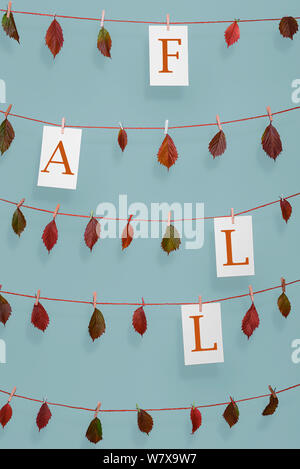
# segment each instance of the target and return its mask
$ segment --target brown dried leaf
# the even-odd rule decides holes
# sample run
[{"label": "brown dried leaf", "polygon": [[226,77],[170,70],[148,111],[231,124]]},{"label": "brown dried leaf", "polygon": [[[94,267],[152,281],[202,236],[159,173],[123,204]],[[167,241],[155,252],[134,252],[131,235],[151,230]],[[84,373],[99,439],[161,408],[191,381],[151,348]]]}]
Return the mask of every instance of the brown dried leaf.
[{"label": "brown dried leaf", "polygon": [[291,305],[289,300],[285,293],[283,291],[282,293],[279,297],[277,302],[279,310],[284,317],[287,318],[290,313],[291,309]]},{"label": "brown dried leaf", "polygon": [[209,150],[212,155],[214,158],[221,155],[225,152],[227,146],[226,141],[226,137],[222,129],[213,137],[209,144]]},{"label": "brown dried leaf", "polygon": [[14,129],[6,117],[2,123],[1,122],[0,129],[0,150],[2,155],[8,150],[15,136]]},{"label": "brown dried leaf", "polygon": [[102,426],[100,420],[96,416],[91,422],[88,428],[86,433],[86,437],[90,442],[95,444],[102,440],[103,439],[102,432]]},{"label": "brown dried leaf", "polygon": [[97,46],[100,52],[105,56],[111,58],[111,54],[110,52],[112,45],[112,41],[110,35],[107,30],[103,27],[100,30],[98,37]]},{"label": "brown dried leaf", "polygon": [[262,414],[263,416],[267,416],[272,415],[274,414],[278,406],[279,402],[278,398],[272,395],[271,393],[269,403],[264,410]]},{"label": "brown dried leaf", "polygon": [[275,161],[278,156],[282,151],[282,144],[279,133],[273,125],[274,124],[270,123],[265,130],[265,131],[262,137],[262,146],[267,155]]},{"label": "brown dried leaf", "polygon": [[158,152],[158,161],[169,169],[172,165],[174,165],[178,158],[178,153],[175,145],[171,137],[167,134]]},{"label": "brown dried leaf", "polygon": [[134,328],[139,334],[143,336],[147,329],[147,321],[146,316],[144,310],[144,308],[142,306],[135,310],[135,311],[133,315],[132,323]]},{"label": "brown dried leaf", "polygon": [[26,226],[26,220],[21,210],[17,206],[17,208],[14,213],[12,219],[12,227],[15,233],[20,237],[21,234],[24,230]]},{"label": "brown dried leaf", "polygon": [[298,30],[298,23],[296,19],[292,17],[283,17],[280,22],[279,27],[280,32],[283,37],[293,39],[294,34],[296,34]]},{"label": "brown dried leaf", "polygon": [[92,316],[90,320],[89,327],[88,326],[90,336],[94,342],[96,338],[99,338],[104,332],[105,334],[106,326],[104,317],[102,313],[99,309],[95,308]]},{"label": "brown dried leaf", "polygon": [[161,245],[162,248],[169,256],[170,252],[177,250],[178,249],[179,249],[181,242],[180,235],[176,228],[172,225],[168,225],[170,226],[167,226],[165,234],[162,240]]},{"label": "brown dried leaf", "polygon": [[125,129],[121,128],[118,135],[118,143],[123,153],[127,145],[128,141],[127,133],[126,133]]},{"label": "brown dried leaf", "polygon": [[291,205],[286,199],[282,198],[280,200],[280,205],[282,213],[282,215],[283,219],[286,221],[286,224],[291,216],[292,212],[292,207]]},{"label": "brown dried leaf", "polygon": [[63,45],[64,41],[63,32],[62,28],[56,19],[54,19],[48,29],[46,35],[45,40],[46,44],[51,52],[52,52],[54,59],[56,56],[60,51]]},{"label": "brown dried leaf", "polygon": [[10,305],[6,299],[1,295],[0,296],[0,322],[1,322],[5,325],[11,315],[12,310]]},{"label": "brown dried leaf", "polygon": [[7,13],[8,12],[4,13],[2,20],[2,26],[4,30],[9,37],[15,39],[19,44],[19,36],[14,19],[13,13],[11,11],[8,19],[7,17]]},{"label": "brown dried leaf", "polygon": [[153,427],[153,420],[150,414],[145,411],[141,409],[138,409],[138,417],[137,415],[138,426],[141,432],[147,433],[149,435]]},{"label": "brown dried leaf", "polygon": [[100,224],[96,218],[92,217],[91,218],[87,225],[85,230],[84,237],[86,245],[90,248],[91,252],[96,243],[100,237],[100,231],[101,229]]},{"label": "brown dried leaf", "polygon": [[230,427],[231,428],[238,422],[239,418],[239,411],[238,407],[235,402],[231,399],[231,403],[227,406],[223,415],[224,418]]}]

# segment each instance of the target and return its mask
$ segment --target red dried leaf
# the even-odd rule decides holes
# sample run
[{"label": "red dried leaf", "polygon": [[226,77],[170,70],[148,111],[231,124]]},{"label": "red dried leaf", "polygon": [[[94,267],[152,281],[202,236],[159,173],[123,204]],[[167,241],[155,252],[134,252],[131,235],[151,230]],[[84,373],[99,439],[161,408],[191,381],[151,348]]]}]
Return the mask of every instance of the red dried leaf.
[{"label": "red dried leaf", "polygon": [[237,21],[235,21],[226,29],[225,34],[225,38],[227,45],[227,47],[229,47],[235,43],[240,39],[240,29]]},{"label": "red dried leaf", "polygon": [[134,235],[134,231],[133,228],[130,223],[127,223],[122,233],[122,250],[126,249],[131,243],[133,239]]},{"label": "red dried leaf", "polygon": [[239,418],[239,411],[238,407],[232,398],[230,398],[231,400],[230,404],[227,407],[223,415],[224,418],[230,427],[231,428],[238,422]]},{"label": "red dried leaf", "polygon": [[44,332],[48,326],[49,324],[49,317],[46,311],[42,305],[38,302],[38,304],[34,305],[31,318],[31,322],[35,327]]},{"label": "red dried leaf", "polygon": [[213,138],[210,142],[209,145],[209,150],[212,155],[214,158],[221,155],[225,152],[227,146],[226,142],[226,138],[224,133],[221,129]]},{"label": "red dried leaf", "polygon": [[63,31],[60,25],[56,19],[54,19],[48,29],[45,38],[46,44],[52,53],[54,58],[56,57],[56,56],[60,51],[63,45],[64,40],[63,35]]},{"label": "red dried leaf", "polygon": [[147,329],[147,321],[143,306],[138,308],[139,309],[136,309],[133,315],[132,323],[134,328],[139,334],[143,336]]},{"label": "red dried leaf", "polygon": [[253,302],[252,302],[251,306],[243,319],[242,324],[242,330],[244,333],[248,338],[249,339],[252,335],[255,329],[259,327],[260,322],[259,317],[257,311]]},{"label": "red dried leaf", "polygon": [[138,422],[138,426],[141,432],[147,433],[149,435],[153,427],[153,420],[150,414],[145,411],[141,409],[138,409],[138,414],[137,418]]},{"label": "red dried leaf", "polygon": [[110,50],[111,50],[112,45],[112,41],[110,35],[107,30],[103,27],[100,30],[98,37],[97,46],[100,52],[105,56],[111,58]]},{"label": "red dried leaf", "polygon": [[1,322],[5,325],[11,315],[12,310],[10,305],[5,298],[1,295],[0,296],[0,322]]},{"label": "red dried leaf", "polygon": [[280,200],[280,205],[282,213],[282,215],[283,219],[286,221],[286,224],[291,216],[292,212],[292,207],[291,205],[286,199],[282,198]]},{"label": "red dried leaf", "polygon": [[296,34],[298,30],[298,23],[296,19],[292,17],[283,17],[280,22],[279,27],[280,32],[283,37],[293,39],[294,34]]},{"label": "red dried leaf", "polygon": [[0,411],[0,422],[3,428],[6,426],[6,425],[10,420],[12,416],[12,409],[9,403],[8,403],[2,407]]},{"label": "red dried leaf", "polygon": [[44,402],[41,407],[39,411],[36,419],[36,423],[39,429],[39,431],[45,427],[46,427],[48,423],[52,416],[52,415],[47,403],[45,402]]},{"label": "red dried leaf", "polygon": [[262,146],[267,155],[275,161],[278,156],[282,151],[282,144],[279,133],[273,125],[271,122],[267,128],[266,128],[264,133],[262,137]]},{"label": "red dried leaf", "polygon": [[86,245],[90,248],[91,252],[93,248],[93,247],[96,243],[100,237],[100,231],[101,229],[100,224],[96,218],[92,217],[88,223],[85,230],[84,237]]},{"label": "red dried leaf", "polygon": [[158,161],[169,169],[172,165],[174,165],[178,158],[178,153],[175,145],[171,137],[167,134],[158,152]]},{"label": "red dried leaf", "polygon": [[193,406],[191,409],[190,418],[191,418],[192,426],[192,434],[194,434],[200,427],[202,423],[202,417],[201,412],[197,408]]},{"label": "red dried leaf", "polygon": [[126,132],[124,128],[120,129],[118,136],[118,142],[120,147],[122,151],[123,153],[127,145],[128,141],[127,133]]},{"label": "red dried leaf", "polygon": [[45,228],[42,237],[42,239],[49,253],[57,242],[58,238],[58,232],[55,220],[54,218]]}]

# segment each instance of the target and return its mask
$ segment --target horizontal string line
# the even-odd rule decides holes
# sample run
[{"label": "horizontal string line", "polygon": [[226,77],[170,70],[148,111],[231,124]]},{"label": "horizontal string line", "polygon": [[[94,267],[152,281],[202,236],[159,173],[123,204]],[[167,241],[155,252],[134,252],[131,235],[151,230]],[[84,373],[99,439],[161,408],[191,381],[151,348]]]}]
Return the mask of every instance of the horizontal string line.
[{"label": "horizontal string line", "polygon": [[[192,305],[196,305],[200,303],[196,302],[164,302],[162,303],[156,302],[96,302],[97,305],[127,306],[169,306]],[[62,302],[82,304],[89,304],[93,305],[95,303],[92,301],[65,299],[53,298],[40,296],[39,300]],[[250,293],[242,294],[225,298],[211,300],[202,302],[203,304],[207,304],[226,301],[239,298],[248,297]],[[36,299],[35,295],[24,294],[15,292],[0,290],[0,293],[15,296],[28,298],[32,299]],[[253,292],[254,295],[282,288],[282,285],[278,285],[266,289]],[[300,282],[300,279],[285,283],[286,287]]]}]

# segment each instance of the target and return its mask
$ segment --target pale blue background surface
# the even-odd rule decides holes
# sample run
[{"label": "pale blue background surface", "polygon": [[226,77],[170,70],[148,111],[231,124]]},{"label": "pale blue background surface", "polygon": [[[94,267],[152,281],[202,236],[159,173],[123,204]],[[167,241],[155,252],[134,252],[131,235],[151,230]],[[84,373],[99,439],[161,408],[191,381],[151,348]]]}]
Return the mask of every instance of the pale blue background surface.
[{"label": "pale blue background surface", "polygon": [[[214,121],[217,112],[224,121],[264,113],[268,104],[274,112],[291,106],[291,81],[299,77],[300,33],[291,41],[280,36],[277,22],[241,24],[241,40],[233,47],[227,50],[223,36],[226,25],[189,26],[190,88],[150,88],[148,84],[148,25],[107,24],[113,40],[112,61],[98,54],[96,43],[99,23],[61,19],[66,43],[54,62],[43,40],[51,19],[15,14],[21,40],[20,46],[0,32],[1,78],[6,80],[8,97],[16,113],[57,122],[64,116],[72,124],[162,125],[167,117],[173,125]],[[90,306],[45,302],[52,323],[44,336],[30,325],[32,300],[10,297],[14,315],[0,333],[7,343],[7,365],[0,365],[0,387],[8,391],[17,384],[18,393],[55,402],[94,407],[100,399],[104,408],[134,408],[136,403],[145,408],[224,402],[230,393],[237,399],[266,392],[268,384],[282,388],[299,382],[299,367],[291,362],[291,341],[299,336],[299,286],[287,289],[294,309],[288,321],[281,317],[276,307],[277,291],[255,297],[262,324],[249,342],[240,330],[242,318],[249,306],[249,298],[222,303],[225,364],[184,367],[180,307],[147,307],[149,329],[142,340],[131,328],[132,307],[103,307],[108,332],[93,345],[86,330],[92,310]],[[160,132],[130,132],[128,149],[122,155],[116,144],[116,132],[91,130],[83,133],[77,192],[36,187],[42,132],[42,125],[12,118],[16,138],[11,148],[1,160],[0,183],[2,197],[17,201],[26,196],[27,203],[52,210],[59,203],[65,212],[88,213],[102,201],[117,202],[119,194],[128,194],[129,202],[204,202],[206,215],[224,215],[233,207],[238,211],[299,191],[299,111],[275,117],[275,124],[283,139],[284,151],[275,164],[261,150],[260,137],[268,122],[262,119],[225,127],[229,148],[222,158],[214,161],[206,149],[215,129],[207,128],[171,132],[181,157],[169,173],[156,162],[155,155],[164,135]],[[253,213],[256,277],[216,279],[213,231],[213,222],[206,223],[204,248],[196,251],[182,249],[168,258],[160,249],[159,240],[136,240],[126,253],[121,252],[119,240],[100,241],[91,255],[83,242],[84,220],[58,217],[59,242],[49,256],[39,238],[50,217],[46,214],[24,210],[29,225],[19,241],[10,228],[13,206],[0,203],[1,228],[0,232],[1,280],[3,289],[34,294],[39,287],[43,295],[64,298],[90,299],[95,289],[104,301],[138,301],[143,295],[146,301],[195,301],[201,293],[204,300],[239,294],[247,291],[250,282],[256,290],[279,284],[282,274],[289,281],[299,278],[299,199],[293,199],[294,214],[287,227],[281,218],[278,205]],[[138,432],[135,414],[101,414],[104,438],[97,448],[192,448],[299,447],[299,390],[280,395],[280,406],[275,416],[265,419],[261,415],[267,399],[240,404],[241,422],[231,431],[222,418],[223,407],[203,410],[203,429],[192,437],[188,411],[152,413],[156,424],[149,437]],[[169,12],[172,20],[192,20],[277,17],[300,14],[299,2],[291,0],[287,3],[278,0],[243,2],[233,0],[212,2],[136,1],[114,1],[104,4],[98,2],[13,0],[14,9],[97,17],[105,7],[109,18],[160,20]],[[40,405],[14,398],[12,420],[0,434],[0,446],[7,448],[90,448],[84,434],[92,416],[87,412],[52,407],[53,418],[47,428],[39,434],[34,421]]]}]

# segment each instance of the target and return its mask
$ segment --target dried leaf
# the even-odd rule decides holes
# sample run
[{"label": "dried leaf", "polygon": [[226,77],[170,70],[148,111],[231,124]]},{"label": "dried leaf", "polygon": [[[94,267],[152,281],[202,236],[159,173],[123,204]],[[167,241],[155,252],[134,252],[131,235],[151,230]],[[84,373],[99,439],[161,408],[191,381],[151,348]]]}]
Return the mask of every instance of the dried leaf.
[{"label": "dried leaf", "polygon": [[264,410],[262,414],[263,416],[267,416],[272,415],[274,414],[278,406],[279,402],[278,398],[272,395],[271,393],[269,403]]},{"label": "dried leaf", "polygon": [[107,30],[103,27],[100,30],[98,37],[97,46],[100,52],[105,56],[111,58],[110,50],[111,50],[112,45],[112,41],[110,35]]},{"label": "dried leaf", "polygon": [[279,297],[277,302],[279,310],[284,317],[287,318],[290,313],[291,309],[291,305],[289,300],[285,293],[283,291],[282,293]]},{"label": "dried leaf", "polygon": [[35,327],[44,332],[48,326],[49,324],[49,317],[44,307],[38,301],[38,305],[34,304],[34,305],[31,318],[31,322]]},{"label": "dried leaf", "polygon": [[95,444],[102,440],[102,426],[100,421],[99,418],[95,417],[91,422],[88,428],[86,433],[86,437],[90,442]]},{"label": "dried leaf", "polygon": [[139,334],[143,336],[147,329],[147,321],[143,306],[138,308],[139,309],[136,309],[133,315],[132,323],[134,328]]},{"label": "dried leaf", "polygon": [[58,232],[55,220],[54,218],[45,228],[42,237],[42,239],[49,253],[57,242],[58,238]]},{"label": "dried leaf", "polygon": [[100,237],[100,231],[101,229],[100,224],[97,219],[92,216],[86,227],[84,235],[85,242],[88,247],[89,247],[91,251],[96,243]]},{"label": "dried leaf", "polygon": [[244,318],[243,317],[242,326],[242,330],[244,333],[248,338],[249,339],[252,335],[255,329],[259,327],[260,322],[259,317],[257,311],[253,302],[252,303]]},{"label": "dried leaf", "polygon": [[267,155],[275,161],[278,156],[282,151],[282,144],[279,133],[273,125],[274,124],[270,123],[265,130],[265,131],[262,137],[262,146]]},{"label": "dried leaf", "polygon": [[7,11],[3,16],[2,21],[2,25],[4,30],[9,37],[15,39],[19,44],[19,36],[14,19],[12,12],[10,14],[9,18],[7,18]]},{"label": "dried leaf", "polygon": [[213,138],[210,142],[209,145],[209,150],[212,155],[214,158],[221,155],[225,152],[227,146],[226,143],[226,138],[224,133],[221,129]]},{"label": "dried leaf", "polygon": [[127,134],[125,130],[125,129],[121,128],[118,135],[118,142],[120,147],[122,151],[123,153],[126,147],[128,142],[128,140]]},{"label": "dried leaf", "polygon": [[9,403],[8,403],[2,407],[0,411],[0,422],[3,428],[6,426],[6,425],[10,420],[12,416],[12,409]]},{"label": "dried leaf", "polygon": [[127,223],[122,233],[122,250],[126,249],[131,243],[133,239],[134,235],[134,231],[132,225],[129,223]]},{"label": "dried leaf", "polygon": [[196,407],[192,406],[190,416],[192,424],[192,434],[193,434],[198,430],[202,423],[202,416],[200,411]]},{"label": "dried leaf", "polygon": [[286,199],[282,198],[280,200],[280,205],[282,213],[282,216],[283,218],[286,222],[287,223],[292,213],[292,207],[291,205]]},{"label": "dried leaf", "polygon": [[12,310],[10,305],[6,299],[1,295],[0,296],[0,322],[1,322],[5,325],[11,315]]},{"label": "dried leaf", "polygon": [[15,136],[14,130],[11,124],[6,117],[2,123],[1,122],[0,129],[0,150],[2,155],[8,150]]},{"label": "dried leaf", "polygon": [[106,327],[105,320],[101,311],[96,308],[95,308],[88,327],[90,336],[94,342],[96,338],[99,338],[104,332],[105,334]]},{"label": "dried leaf", "polygon": [[169,254],[173,251],[179,249],[179,247],[181,243],[179,232],[177,230],[173,225],[168,225],[170,226],[167,226],[165,234],[162,240],[161,245],[162,249]]},{"label": "dried leaf", "polygon": [[231,399],[231,403],[227,406],[223,415],[224,418],[230,427],[231,428],[238,422],[239,418],[239,411],[238,407],[235,402]]},{"label": "dried leaf", "polygon": [[45,40],[46,44],[51,52],[52,52],[54,59],[56,56],[60,51],[63,45],[64,41],[63,32],[62,28],[59,23],[56,19],[54,19],[48,29],[46,35]]},{"label": "dried leaf", "polygon": [[226,29],[225,34],[225,38],[227,45],[227,47],[229,47],[235,43],[240,39],[240,29],[237,21],[235,21]]},{"label": "dried leaf", "polygon": [[39,429],[39,431],[48,425],[49,420],[51,419],[52,415],[47,403],[45,402],[44,402],[41,407],[39,411],[36,419],[36,423]]},{"label": "dried leaf", "polygon": [[148,434],[149,435],[153,427],[153,420],[150,414],[143,410],[142,409],[138,409],[137,421],[140,431]]},{"label": "dried leaf", "polygon": [[167,134],[164,139],[159,149],[157,157],[158,157],[158,161],[169,169],[172,165],[174,165],[178,158],[178,153],[175,145],[171,137]]},{"label": "dried leaf", "polygon": [[26,220],[21,210],[17,206],[17,208],[14,213],[12,219],[12,227],[15,233],[20,237],[21,234],[24,230],[26,226]]},{"label": "dried leaf", "polygon": [[298,30],[298,23],[296,19],[292,17],[283,17],[280,22],[279,27],[280,32],[283,37],[293,39],[294,34],[296,34]]}]

